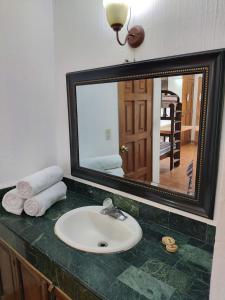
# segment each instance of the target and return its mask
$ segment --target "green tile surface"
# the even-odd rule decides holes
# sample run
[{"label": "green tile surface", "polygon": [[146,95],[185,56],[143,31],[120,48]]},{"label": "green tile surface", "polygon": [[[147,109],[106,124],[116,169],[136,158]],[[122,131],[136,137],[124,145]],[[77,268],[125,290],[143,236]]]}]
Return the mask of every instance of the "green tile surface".
[{"label": "green tile surface", "polygon": [[160,280],[159,280],[147,273],[140,269],[133,266],[131,266],[123,272],[118,278],[121,282],[133,289],[140,294],[151,300],[170,299],[171,295],[174,293],[175,289],[168,285],[164,282]]},{"label": "green tile surface", "polygon": [[179,252],[183,259],[196,265],[196,266],[204,268],[205,270],[209,272],[211,269],[211,262],[212,264],[211,258],[211,254],[204,250],[194,247],[190,245],[183,245]]},{"label": "green tile surface", "polygon": [[159,280],[166,283],[170,286],[178,290],[179,291],[184,293],[189,290],[190,286],[191,278],[191,276],[190,276],[184,272],[178,270],[175,266],[171,268],[172,267],[168,264],[163,263],[161,260],[157,259],[149,259],[141,268],[143,271],[150,274]]},{"label": "green tile surface", "polygon": [[[160,215],[163,219],[162,226],[152,220],[145,220],[143,212],[139,218],[140,206],[132,201],[122,203],[122,199],[117,200],[118,206],[123,206],[127,210],[131,209],[133,215],[137,217],[143,230],[144,235],[142,241],[130,250],[122,253],[106,255],[86,253],[70,248],[58,239],[54,233],[54,226],[59,217],[69,210],[88,205],[94,205],[109,194],[100,195],[96,190],[93,197],[92,188],[88,188],[84,193],[82,189],[77,191],[73,188],[68,193],[67,200],[55,204],[43,217],[33,218],[25,215],[19,216],[12,215],[6,212],[0,206],[0,236],[13,247],[41,272],[51,279],[54,283],[66,292],[72,299],[87,300],[105,299],[110,300],[162,300],[189,299],[208,300],[211,270],[213,248],[208,246],[207,241],[203,242],[192,238],[188,235],[166,227],[167,219]],[[178,252],[174,254],[167,253],[161,243],[162,235],[172,235],[177,241],[179,248]],[[214,232],[210,232],[208,236],[212,236]]]}]

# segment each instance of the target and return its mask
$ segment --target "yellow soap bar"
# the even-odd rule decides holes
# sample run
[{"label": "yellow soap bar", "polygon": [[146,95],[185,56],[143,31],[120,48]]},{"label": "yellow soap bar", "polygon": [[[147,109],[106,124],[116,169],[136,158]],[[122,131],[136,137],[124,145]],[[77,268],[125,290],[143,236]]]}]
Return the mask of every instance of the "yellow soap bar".
[{"label": "yellow soap bar", "polygon": [[171,253],[175,253],[178,249],[178,246],[175,244],[171,245],[166,245],[166,250]]},{"label": "yellow soap bar", "polygon": [[174,245],[175,243],[175,239],[173,239],[173,238],[168,236],[164,236],[162,239],[162,243],[165,245]]}]

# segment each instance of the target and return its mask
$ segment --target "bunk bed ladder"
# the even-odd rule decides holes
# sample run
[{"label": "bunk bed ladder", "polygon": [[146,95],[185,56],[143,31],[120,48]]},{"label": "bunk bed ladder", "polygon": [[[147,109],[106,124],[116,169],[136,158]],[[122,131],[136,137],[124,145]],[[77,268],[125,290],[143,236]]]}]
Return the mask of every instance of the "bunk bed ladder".
[{"label": "bunk bed ladder", "polygon": [[167,115],[167,109],[163,107],[163,115],[161,116],[161,120],[169,120],[170,122],[170,131],[167,133],[160,133],[160,136],[163,137],[164,143],[167,137],[168,138],[169,138],[170,145],[170,149],[169,153],[163,155],[162,154],[161,159],[167,158],[165,157],[170,157],[170,171],[177,167],[179,168],[181,155],[180,156],[181,144],[181,127],[182,107],[182,103],[180,103],[180,99],[178,95],[173,92],[165,90],[162,90],[162,93],[167,95],[174,96],[177,98],[176,103],[170,103],[168,107],[169,107],[169,115]]},{"label": "bunk bed ladder", "polygon": [[181,140],[181,127],[182,107],[182,103],[178,103],[176,107],[174,123],[175,132],[174,133],[174,139],[173,146],[175,143],[175,146],[173,152],[173,166],[174,168],[179,167],[180,163],[180,158]]},{"label": "bunk bed ladder", "polygon": [[171,104],[169,105],[170,109],[170,116],[171,128],[169,137],[170,147],[170,169],[171,171],[174,167],[174,140],[175,134],[174,136],[175,130],[175,108],[174,104]]}]

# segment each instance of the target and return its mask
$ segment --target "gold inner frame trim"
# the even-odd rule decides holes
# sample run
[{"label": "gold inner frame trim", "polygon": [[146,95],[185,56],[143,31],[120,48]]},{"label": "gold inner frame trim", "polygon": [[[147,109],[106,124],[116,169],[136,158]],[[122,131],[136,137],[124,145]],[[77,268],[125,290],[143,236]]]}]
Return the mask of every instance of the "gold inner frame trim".
[{"label": "gold inner frame trim", "polygon": [[[207,104],[208,87],[209,73],[209,69],[206,65],[202,67],[190,68],[177,69],[159,72],[147,73],[143,74],[122,76],[104,78],[92,80],[85,80],[75,82],[75,87],[82,85],[100,83],[113,82],[111,81],[133,80],[149,78],[154,78],[164,76],[180,75],[187,74],[196,74],[203,73],[204,85],[204,89],[202,94],[201,121],[201,133],[199,132],[199,136],[201,134],[200,155],[199,160],[199,170],[196,181],[195,194],[196,198],[177,192],[172,192],[166,189],[161,187],[149,186],[145,184],[139,183],[133,181],[128,179],[120,178],[121,181],[128,182],[134,186],[143,187],[148,187],[149,191],[153,191],[161,195],[178,196],[184,200],[195,203],[200,200],[200,192],[201,178],[203,166],[203,157],[205,146],[205,134],[206,126]],[[98,173],[107,178],[111,178],[111,175],[102,172],[94,171]],[[78,167],[81,169],[87,169],[80,166]],[[93,172],[90,168],[89,170]]]}]

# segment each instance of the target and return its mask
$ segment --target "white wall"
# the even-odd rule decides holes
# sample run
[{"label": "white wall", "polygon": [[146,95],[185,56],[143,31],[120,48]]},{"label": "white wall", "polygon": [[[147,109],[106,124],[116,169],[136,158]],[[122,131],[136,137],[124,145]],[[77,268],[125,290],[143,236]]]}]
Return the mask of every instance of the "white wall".
[{"label": "white wall", "polygon": [[55,110],[56,102],[54,96],[54,50],[52,0],[0,0],[0,26],[1,30],[0,39],[0,151],[0,188],[10,185],[17,179],[43,167],[52,164],[56,162],[56,147]]},{"label": "white wall", "polygon": [[201,124],[197,124],[197,111],[198,99],[198,94],[201,100],[201,92],[203,91],[199,91],[199,78],[203,77],[202,76],[202,74],[196,74],[194,80],[194,88],[193,101],[193,105],[192,122],[192,126],[193,126],[191,134],[191,141],[194,142],[195,140],[196,130],[196,126],[198,126]]},{"label": "white wall", "polygon": [[161,82],[161,78],[155,78],[154,80],[153,101],[153,133],[152,135],[154,143],[152,143],[152,184],[154,184],[157,186],[160,182],[160,126],[161,122],[160,118],[161,114],[161,89],[162,91]]},{"label": "white wall", "polygon": [[173,76],[168,78],[168,89],[173,92],[177,94],[180,98],[180,101],[182,101],[182,89],[183,81],[182,76]]},{"label": "white wall", "polygon": [[77,100],[78,122],[79,148],[79,156],[81,160],[86,158],[100,156],[119,154],[119,136],[118,103],[118,87],[117,83],[107,83],[103,84],[94,84],[87,86],[77,86]]},{"label": "white wall", "polygon": [[224,183],[225,175],[225,154],[224,156],[225,150],[225,115],[223,118],[223,126],[221,142],[220,157],[218,179],[217,187],[216,206],[216,216],[217,226],[215,246],[214,248],[213,265],[210,292],[210,300],[224,300],[225,290],[225,284],[224,286],[225,278],[225,250],[224,252],[225,246],[225,187]]}]

